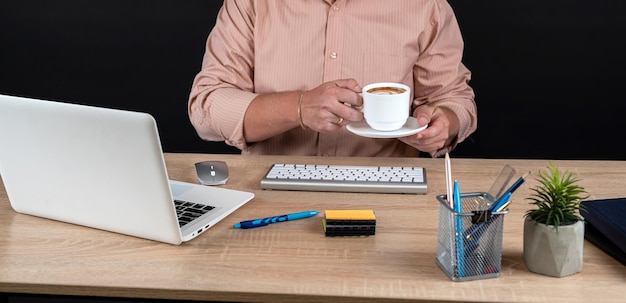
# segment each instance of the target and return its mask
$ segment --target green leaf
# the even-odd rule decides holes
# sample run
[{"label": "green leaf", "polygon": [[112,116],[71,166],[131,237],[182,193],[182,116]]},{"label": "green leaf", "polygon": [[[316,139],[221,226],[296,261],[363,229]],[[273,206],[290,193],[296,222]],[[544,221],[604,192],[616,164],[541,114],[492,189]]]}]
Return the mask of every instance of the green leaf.
[{"label": "green leaf", "polygon": [[539,184],[535,187],[531,189],[532,195],[527,198],[535,208],[527,211],[524,216],[535,222],[550,225],[554,225],[558,233],[558,226],[573,224],[584,219],[577,214],[585,208],[580,203],[588,197],[587,193],[584,188],[578,185],[579,180],[568,170],[561,172],[551,161],[547,167],[547,171],[540,171],[536,180]]}]

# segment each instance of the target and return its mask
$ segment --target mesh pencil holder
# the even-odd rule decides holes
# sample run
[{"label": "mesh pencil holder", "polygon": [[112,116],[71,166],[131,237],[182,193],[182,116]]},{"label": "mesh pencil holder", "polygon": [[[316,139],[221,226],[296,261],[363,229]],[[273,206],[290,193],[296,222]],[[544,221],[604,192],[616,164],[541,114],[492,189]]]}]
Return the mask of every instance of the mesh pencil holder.
[{"label": "mesh pencil holder", "polygon": [[437,264],[452,281],[466,281],[499,277],[501,269],[502,241],[503,222],[504,216],[508,211],[499,212],[477,211],[492,203],[494,199],[489,194],[482,192],[461,194],[462,212],[457,214],[449,205],[446,195],[437,196],[440,206],[439,210],[438,227]]}]

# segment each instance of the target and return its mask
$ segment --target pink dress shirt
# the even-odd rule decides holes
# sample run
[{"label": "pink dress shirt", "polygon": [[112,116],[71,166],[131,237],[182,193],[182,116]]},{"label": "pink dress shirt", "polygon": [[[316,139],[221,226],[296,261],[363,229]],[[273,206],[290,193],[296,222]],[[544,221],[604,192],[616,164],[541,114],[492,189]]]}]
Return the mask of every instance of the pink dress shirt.
[{"label": "pink dress shirt", "polygon": [[[225,0],[215,26],[208,37],[201,70],[194,80],[188,104],[190,120],[202,139],[212,141],[223,141],[242,150],[242,154],[272,154],[338,156],[417,156],[420,152],[396,139],[376,139],[360,137],[343,128],[337,131],[321,133],[296,127],[280,135],[261,142],[247,143],[243,135],[243,122],[248,106],[257,94],[311,89],[327,81],[346,78],[355,78],[361,86],[375,82],[400,82],[412,87],[415,106],[426,103],[451,109],[460,119],[460,131],[456,142],[432,155],[437,156],[451,149],[474,132],[477,126],[477,116],[473,89],[468,85],[471,73],[462,63],[463,41],[453,10],[445,0],[311,0],[305,1],[283,0]],[[297,116],[297,99],[292,113]]]}]

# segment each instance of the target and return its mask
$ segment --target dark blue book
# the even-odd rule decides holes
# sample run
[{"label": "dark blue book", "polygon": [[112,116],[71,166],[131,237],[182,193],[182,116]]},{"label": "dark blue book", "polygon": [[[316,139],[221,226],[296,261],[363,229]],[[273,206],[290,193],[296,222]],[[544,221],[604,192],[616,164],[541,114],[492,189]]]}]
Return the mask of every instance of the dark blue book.
[{"label": "dark blue book", "polygon": [[579,212],[587,222],[585,235],[586,239],[619,261],[623,264],[626,257],[626,198],[613,198],[611,199],[604,199],[592,200],[581,202],[585,209]]}]

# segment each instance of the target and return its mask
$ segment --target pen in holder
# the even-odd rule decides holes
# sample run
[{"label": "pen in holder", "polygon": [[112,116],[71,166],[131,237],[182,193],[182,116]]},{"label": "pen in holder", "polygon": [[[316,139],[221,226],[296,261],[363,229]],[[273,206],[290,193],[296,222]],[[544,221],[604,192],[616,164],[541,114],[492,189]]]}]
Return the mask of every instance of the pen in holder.
[{"label": "pen in holder", "polygon": [[499,277],[501,267],[503,219],[507,211],[496,212],[487,210],[482,210],[477,206],[494,203],[494,198],[488,193],[482,192],[460,194],[462,208],[461,212],[456,212],[451,208],[446,195],[437,196],[439,203],[438,238],[437,253],[437,264],[452,281],[465,281]]}]

